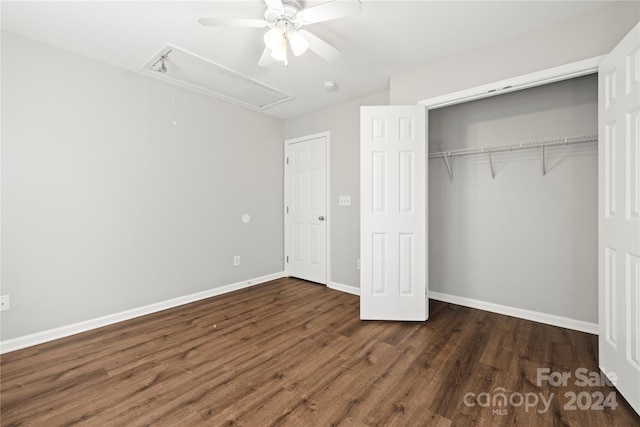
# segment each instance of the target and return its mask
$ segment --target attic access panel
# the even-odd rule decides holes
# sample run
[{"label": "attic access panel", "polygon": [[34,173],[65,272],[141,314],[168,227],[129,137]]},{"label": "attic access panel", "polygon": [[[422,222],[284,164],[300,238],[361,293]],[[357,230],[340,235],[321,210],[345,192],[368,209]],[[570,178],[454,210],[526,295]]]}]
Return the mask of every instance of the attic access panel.
[{"label": "attic access panel", "polygon": [[216,63],[187,51],[171,45],[167,45],[143,65],[142,69],[148,74],[165,81],[184,87],[239,105],[255,110],[261,111],[281,103],[293,100],[294,96],[222,66]]}]

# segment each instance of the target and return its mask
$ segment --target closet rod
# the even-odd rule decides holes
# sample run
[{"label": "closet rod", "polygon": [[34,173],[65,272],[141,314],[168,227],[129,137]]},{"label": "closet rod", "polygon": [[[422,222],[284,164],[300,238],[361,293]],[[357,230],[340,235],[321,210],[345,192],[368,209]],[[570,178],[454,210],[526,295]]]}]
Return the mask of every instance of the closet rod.
[{"label": "closet rod", "polygon": [[586,135],[584,136],[577,136],[553,139],[515,144],[508,144],[477,148],[472,148],[435,152],[429,154],[429,158],[439,158],[444,157],[447,161],[449,157],[473,154],[483,154],[518,150],[535,148],[556,146],[595,142],[599,141],[597,135]]}]

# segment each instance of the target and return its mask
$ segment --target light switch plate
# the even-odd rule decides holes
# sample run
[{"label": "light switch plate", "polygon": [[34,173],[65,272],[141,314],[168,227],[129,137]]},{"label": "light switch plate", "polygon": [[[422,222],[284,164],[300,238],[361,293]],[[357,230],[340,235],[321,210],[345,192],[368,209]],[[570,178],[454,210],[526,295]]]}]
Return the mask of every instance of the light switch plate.
[{"label": "light switch plate", "polygon": [[351,196],[347,195],[340,195],[339,198],[339,206],[351,206]]}]

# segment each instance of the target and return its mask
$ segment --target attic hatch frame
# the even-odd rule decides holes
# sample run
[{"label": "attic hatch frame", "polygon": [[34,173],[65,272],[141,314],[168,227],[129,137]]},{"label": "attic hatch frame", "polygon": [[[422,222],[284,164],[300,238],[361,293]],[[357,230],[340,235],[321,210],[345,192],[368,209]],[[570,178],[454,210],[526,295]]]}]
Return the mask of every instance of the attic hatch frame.
[{"label": "attic hatch frame", "polygon": [[[232,70],[208,59],[171,44],[167,44],[142,65],[141,70],[144,74],[177,86],[185,88],[256,111],[262,111],[279,104],[293,100],[294,96],[264,83]],[[236,89],[235,94],[229,89]]]},{"label": "attic hatch frame", "polygon": [[[498,81],[418,101],[418,104],[426,106],[426,115],[431,110],[495,96],[583,76],[597,73],[599,65],[606,55],[585,59]],[[569,138],[536,142],[531,144],[522,144],[518,147],[510,146],[481,147],[476,149],[462,150],[457,155],[488,153],[492,177],[495,178],[492,153],[502,151],[538,147],[542,147],[542,175],[546,175],[545,152],[545,146],[562,145],[572,143],[581,143],[597,141],[597,135],[589,135]],[[428,158],[434,158],[443,157],[450,179],[454,180],[450,160],[452,152],[428,152]]]}]

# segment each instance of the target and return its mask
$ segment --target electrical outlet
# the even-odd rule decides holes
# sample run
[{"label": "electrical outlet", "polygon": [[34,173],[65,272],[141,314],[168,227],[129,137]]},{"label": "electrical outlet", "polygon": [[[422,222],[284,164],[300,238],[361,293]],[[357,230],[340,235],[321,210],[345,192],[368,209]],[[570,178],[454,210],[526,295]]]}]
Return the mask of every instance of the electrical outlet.
[{"label": "electrical outlet", "polygon": [[2,295],[4,296],[0,296],[0,311],[10,310],[10,296],[8,295]]},{"label": "electrical outlet", "polygon": [[360,270],[361,268],[361,262],[359,258],[357,261],[357,269]]},{"label": "electrical outlet", "polygon": [[241,256],[237,255],[235,257],[234,255],[233,261],[233,265],[235,266],[239,266],[240,264],[240,257]]}]

